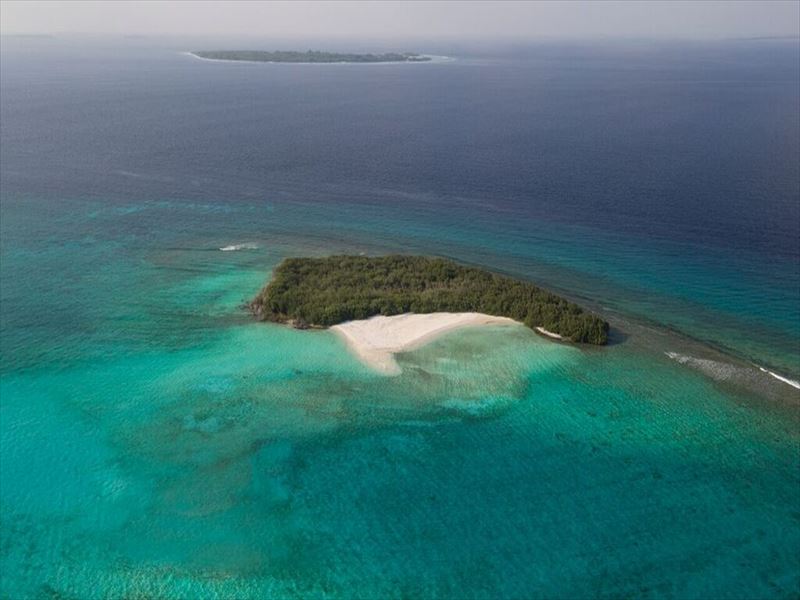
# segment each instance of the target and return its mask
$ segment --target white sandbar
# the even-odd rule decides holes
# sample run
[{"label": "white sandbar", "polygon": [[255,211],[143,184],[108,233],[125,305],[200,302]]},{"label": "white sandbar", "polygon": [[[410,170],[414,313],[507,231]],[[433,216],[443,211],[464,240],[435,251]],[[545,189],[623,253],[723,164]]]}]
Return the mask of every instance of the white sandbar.
[{"label": "white sandbar", "polygon": [[563,340],[563,336],[553,332],[549,331],[543,327],[538,326],[534,328],[541,334],[551,338],[559,340]]},{"label": "white sandbar", "polygon": [[418,314],[410,313],[393,316],[378,316],[363,320],[349,321],[330,328],[345,340],[353,353],[367,365],[386,375],[398,375],[401,370],[394,357],[395,353],[407,351],[423,346],[443,334],[458,328],[492,324],[519,324],[512,319],[471,312],[463,313],[443,313]]}]

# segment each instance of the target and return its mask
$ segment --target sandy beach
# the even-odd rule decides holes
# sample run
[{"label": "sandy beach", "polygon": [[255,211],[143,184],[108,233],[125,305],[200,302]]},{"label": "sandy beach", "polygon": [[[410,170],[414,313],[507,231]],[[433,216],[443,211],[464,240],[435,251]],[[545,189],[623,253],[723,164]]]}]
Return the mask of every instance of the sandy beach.
[{"label": "sandy beach", "polygon": [[352,352],[368,366],[386,375],[398,375],[401,370],[394,357],[395,353],[407,351],[420,347],[448,332],[459,328],[493,324],[518,325],[517,321],[504,317],[499,317],[478,313],[455,313],[407,314],[392,316],[377,316],[365,320],[349,321],[330,328],[345,340]]}]

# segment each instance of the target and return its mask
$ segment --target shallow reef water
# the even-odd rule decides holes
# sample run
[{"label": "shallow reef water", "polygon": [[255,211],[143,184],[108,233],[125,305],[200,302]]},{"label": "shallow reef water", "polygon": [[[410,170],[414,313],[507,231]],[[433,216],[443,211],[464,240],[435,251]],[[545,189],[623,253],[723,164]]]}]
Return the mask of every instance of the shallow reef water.
[{"label": "shallow reef water", "polygon": [[[356,360],[335,334],[252,322],[239,303],[262,283],[256,272],[216,266],[206,275],[193,274],[158,300],[165,319],[159,334],[173,346],[76,361],[57,370],[31,368],[4,374],[2,382],[3,587],[15,596],[91,597],[218,594],[224,597],[294,596],[337,597],[473,596],[702,596],[746,590],[750,595],[788,594],[798,584],[795,561],[800,532],[797,419],[790,409],[771,410],[721,388],[713,380],[653,350],[648,354],[628,343],[592,350],[551,342],[523,327],[493,326],[456,331],[398,358],[403,372],[394,378],[374,373]],[[213,324],[199,329],[192,343],[175,342],[173,318],[196,319],[198,310]]]}]

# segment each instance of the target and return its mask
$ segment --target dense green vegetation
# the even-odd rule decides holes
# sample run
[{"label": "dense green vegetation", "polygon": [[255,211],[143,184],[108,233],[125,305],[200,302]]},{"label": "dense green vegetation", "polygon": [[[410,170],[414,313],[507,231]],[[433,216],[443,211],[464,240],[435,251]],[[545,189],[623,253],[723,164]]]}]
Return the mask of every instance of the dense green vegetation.
[{"label": "dense green vegetation", "polygon": [[224,50],[220,51],[195,51],[191,53],[205,59],[262,62],[300,63],[337,63],[341,62],[356,63],[404,62],[423,62],[431,60],[430,57],[413,53],[392,53],[374,54],[336,53],[317,51],[264,51],[242,50]]},{"label": "dense green vegetation", "polygon": [[532,328],[540,326],[571,341],[598,344],[607,342],[608,323],[575,304],[528,283],[475,268],[463,266],[444,259],[418,256],[393,255],[384,257],[336,256],[325,258],[293,258],[285,260],[276,268],[272,280],[251,303],[252,310],[263,320],[290,322],[299,327],[316,326],[326,327],[350,320],[367,318],[376,315],[392,315],[405,313],[460,312],[476,312],[513,318]]}]

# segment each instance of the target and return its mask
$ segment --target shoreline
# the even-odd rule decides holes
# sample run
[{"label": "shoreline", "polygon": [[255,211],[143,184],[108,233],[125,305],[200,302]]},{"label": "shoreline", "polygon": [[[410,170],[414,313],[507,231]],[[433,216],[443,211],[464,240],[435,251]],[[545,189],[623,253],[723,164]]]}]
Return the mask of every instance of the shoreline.
[{"label": "shoreline", "polygon": [[[395,354],[417,349],[454,330],[485,325],[525,325],[506,317],[499,317],[478,313],[453,313],[442,312],[423,314],[409,313],[391,316],[374,316],[369,319],[350,321],[332,326],[328,328],[344,341],[349,351],[367,367],[385,376],[398,376],[402,371],[395,359]],[[683,349],[691,355],[685,355],[670,351],[663,351],[667,358],[700,372],[719,384],[729,384],[753,393],[762,398],[789,400],[788,405],[797,408],[797,401],[786,397],[788,389],[800,389],[800,382],[748,361],[742,361],[734,355],[677,332],[662,329],[659,333],[675,335],[693,345],[693,349]],[[705,371],[701,366],[707,363],[717,362],[730,367],[732,375],[720,377]],[[534,327],[534,331],[542,336],[557,342],[564,341],[562,337],[541,327]],[[748,366],[764,378],[761,385],[752,381],[745,370]],[[644,327],[634,320],[621,329]]]},{"label": "shoreline", "polygon": [[454,313],[440,312],[424,314],[409,313],[392,316],[377,316],[362,320],[350,321],[329,327],[346,343],[349,350],[365,365],[384,375],[400,375],[401,369],[394,358],[395,354],[416,349],[429,343],[447,333],[457,329],[487,325],[524,325],[507,317],[500,317],[477,313]]}]

